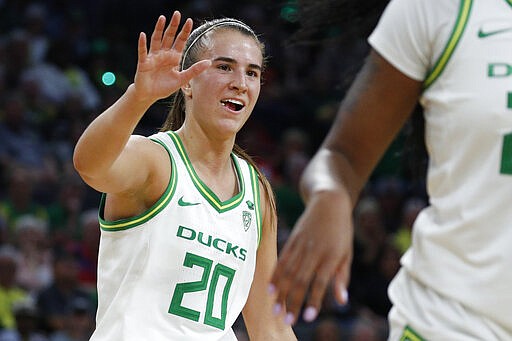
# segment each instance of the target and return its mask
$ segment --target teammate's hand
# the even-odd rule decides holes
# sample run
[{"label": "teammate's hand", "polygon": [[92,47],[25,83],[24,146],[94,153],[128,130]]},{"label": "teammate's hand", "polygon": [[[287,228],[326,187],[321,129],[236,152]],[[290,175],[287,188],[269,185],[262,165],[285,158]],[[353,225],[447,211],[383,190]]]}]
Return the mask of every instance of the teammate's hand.
[{"label": "teammate's hand", "polygon": [[[346,290],[349,280],[353,249],[353,236],[352,217],[350,208],[345,208],[327,193],[311,200],[293,230],[281,253],[268,290],[274,297],[276,302],[286,302],[286,308],[288,312],[285,319],[285,323],[292,324],[296,321],[301,308],[304,302],[306,303],[303,318],[309,322],[315,319],[319,311],[328,285],[333,284],[336,300],[341,304],[347,304],[348,295]],[[277,314],[284,308],[276,305],[274,310]]]},{"label": "teammate's hand", "polygon": [[137,68],[134,81],[136,95],[139,100],[151,102],[168,97],[191,79],[203,71],[211,65],[211,61],[207,60],[199,61],[186,70],[180,71],[179,68],[180,59],[186,42],[191,32],[193,23],[190,17],[186,20],[180,32],[176,35],[180,23],[181,15],[179,11],[175,11],[164,33],[166,18],[162,14],[158,19],[152,34],[148,53],[147,46],[146,35],[141,31],[138,42],[138,59]]}]

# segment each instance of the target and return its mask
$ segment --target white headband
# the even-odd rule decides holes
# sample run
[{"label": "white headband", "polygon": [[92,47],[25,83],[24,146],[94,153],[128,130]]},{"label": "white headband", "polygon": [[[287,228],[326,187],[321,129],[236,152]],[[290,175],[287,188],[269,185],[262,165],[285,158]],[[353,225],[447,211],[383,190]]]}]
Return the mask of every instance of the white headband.
[{"label": "white headband", "polygon": [[222,26],[237,26],[242,28],[246,30],[251,33],[255,38],[256,36],[252,29],[248,26],[239,21],[232,19],[233,20],[228,20],[216,23],[209,27],[199,34],[198,35],[190,44],[184,52],[182,56],[181,69],[182,70],[183,70],[185,61],[188,54],[192,46],[194,46],[197,41],[203,36],[215,28]]}]

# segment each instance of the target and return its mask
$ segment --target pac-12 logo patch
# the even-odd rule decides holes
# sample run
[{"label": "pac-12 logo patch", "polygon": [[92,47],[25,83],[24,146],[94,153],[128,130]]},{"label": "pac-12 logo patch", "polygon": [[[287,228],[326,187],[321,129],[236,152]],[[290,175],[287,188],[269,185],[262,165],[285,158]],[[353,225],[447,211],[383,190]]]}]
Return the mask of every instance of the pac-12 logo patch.
[{"label": "pac-12 logo patch", "polygon": [[252,217],[251,213],[247,211],[243,211],[242,215],[244,228],[245,231],[249,231],[248,230],[251,224],[252,218]]},{"label": "pac-12 logo patch", "polygon": [[249,200],[247,200],[246,203],[248,207],[248,209],[253,210],[254,210],[254,203]]}]

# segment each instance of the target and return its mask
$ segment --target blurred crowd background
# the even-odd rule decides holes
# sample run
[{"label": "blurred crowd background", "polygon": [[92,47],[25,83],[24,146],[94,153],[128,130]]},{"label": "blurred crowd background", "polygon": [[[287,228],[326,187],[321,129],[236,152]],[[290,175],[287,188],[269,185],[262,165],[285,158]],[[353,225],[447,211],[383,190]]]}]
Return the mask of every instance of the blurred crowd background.
[{"label": "blurred crowd background", "polygon": [[[283,245],[303,208],[298,189],[298,178],[329,129],[340,101],[368,51],[366,39],[386,1],[367,1],[366,6],[349,1],[319,0],[311,5],[299,0],[238,1],[206,0],[171,1],[95,0],[0,0],[0,341],[22,340],[75,341],[88,340],[94,327],[96,303],[96,266],[100,230],[97,218],[99,194],[84,184],[75,172],[72,163],[73,149],[78,137],[91,120],[117,99],[131,82],[135,71],[138,32],[151,33],[158,14],[170,16],[176,8],[199,24],[204,19],[226,16],[242,19],[257,32],[265,43],[268,59],[261,95],[252,117],[239,135],[238,141],[256,160],[272,183],[277,199],[279,219],[279,248]],[[349,304],[340,307],[328,292],[320,318],[312,324],[298,320],[295,331],[300,340],[384,340],[387,333],[386,315],[390,307],[386,292],[388,283],[399,267],[399,258],[409,245],[411,225],[418,211],[427,204],[423,180],[425,160],[417,125],[411,120],[393,143],[372,176],[355,210],[355,252]],[[152,106],[137,128],[136,134],[152,135],[163,123],[170,101],[164,100]],[[235,326],[240,341],[248,339],[241,318]],[[311,13],[320,14],[327,11],[327,20],[312,20]]]}]

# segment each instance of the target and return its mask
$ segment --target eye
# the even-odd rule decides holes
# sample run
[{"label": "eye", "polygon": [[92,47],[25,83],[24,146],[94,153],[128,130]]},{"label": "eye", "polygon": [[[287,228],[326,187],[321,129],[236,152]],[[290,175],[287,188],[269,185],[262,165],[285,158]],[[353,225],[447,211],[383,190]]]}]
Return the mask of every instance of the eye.
[{"label": "eye", "polygon": [[219,69],[223,71],[230,71],[231,69],[231,67],[227,64],[220,64],[216,67]]},{"label": "eye", "polygon": [[253,70],[247,72],[248,77],[249,76],[252,77],[257,78],[259,77],[259,73],[256,71],[251,71]]}]

